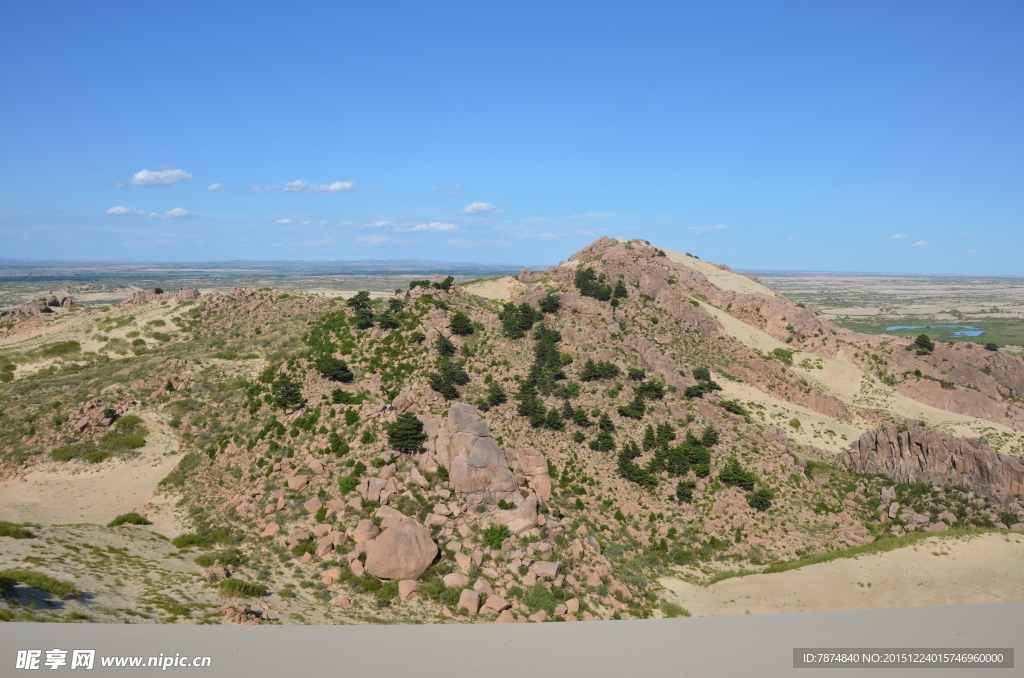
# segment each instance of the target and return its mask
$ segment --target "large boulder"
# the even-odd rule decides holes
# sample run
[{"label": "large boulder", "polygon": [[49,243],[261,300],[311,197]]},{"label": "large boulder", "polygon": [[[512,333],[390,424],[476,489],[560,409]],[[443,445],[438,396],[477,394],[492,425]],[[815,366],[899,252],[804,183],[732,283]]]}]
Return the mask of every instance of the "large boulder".
[{"label": "large boulder", "polygon": [[382,579],[401,580],[414,580],[421,576],[437,555],[438,549],[428,530],[409,517],[392,525],[382,532],[368,547],[365,566],[367,571]]}]

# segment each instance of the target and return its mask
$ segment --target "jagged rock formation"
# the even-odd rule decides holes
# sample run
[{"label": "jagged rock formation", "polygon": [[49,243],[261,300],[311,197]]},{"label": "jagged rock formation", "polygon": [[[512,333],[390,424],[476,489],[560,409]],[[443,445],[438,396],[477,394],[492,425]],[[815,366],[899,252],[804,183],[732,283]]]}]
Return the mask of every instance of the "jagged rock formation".
[{"label": "jagged rock formation", "polygon": [[201,296],[198,289],[187,287],[182,287],[179,292],[175,293],[161,292],[159,293],[154,290],[142,290],[134,292],[132,297],[121,302],[124,305],[135,305],[151,301],[173,298],[181,302],[193,301],[197,300]]},{"label": "jagged rock formation", "polygon": [[450,441],[446,466],[449,470],[452,486],[457,495],[464,496],[469,508],[474,508],[478,505],[495,505],[500,500],[513,500],[517,498],[519,487],[505,454],[489,434],[487,424],[472,406],[464,403],[455,403],[450,407],[447,424]]},{"label": "jagged rock formation", "polygon": [[891,422],[862,435],[845,456],[846,463],[856,472],[885,473],[897,481],[906,483],[925,482],[938,485],[949,484],[963,486],[993,498],[1005,507],[1013,500],[1012,495],[1024,495],[1024,463],[1020,459],[1003,455],[988,449],[983,440],[958,438],[905,419]]},{"label": "jagged rock formation", "polygon": [[46,312],[52,312],[52,307],[70,308],[73,302],[71,296],[61,296],[49,295],[51,296],[34,299],[13,310],[11,314],[28,316]]}]

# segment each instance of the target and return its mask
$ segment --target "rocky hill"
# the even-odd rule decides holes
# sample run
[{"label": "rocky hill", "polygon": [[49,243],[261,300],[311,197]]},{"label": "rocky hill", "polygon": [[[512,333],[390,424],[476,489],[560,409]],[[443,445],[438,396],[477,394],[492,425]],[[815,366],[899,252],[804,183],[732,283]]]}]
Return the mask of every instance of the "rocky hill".
[{"label": "rocky hill", "polygon": [[[698,581],[923,530],[1023,528],[1021,454],[1024,449],[1024,360],[980,346],[863,335],[839,328],[745,275],[640,241],[601,239],[555,268],[458,286],[437,274],[391,296],[335,298],[245,288],[218,295],[146,292],[104,311],[64,305],[57,314],[19,314],[0,327],[0,375],[6,374],[0,417],[1,496],[41,475],[93,474],[97,488],[130,464],[176,462],[150,496],[112,502],[108,519],[133,510],[145,525],[98,528],[130,556],[171,562],[176,588],[157,593],[97,580],[88,560],[65,559],[61,548],[82,550],[81,528],[34,527],[53,547],[29,554],[23,543],[0,557],[15,598],[3,614],[24,619],[25,566],[110,599],[103,609],[77,602],[94,620],[364,623],[400,620],[543,621],[673,616],[683,612],[664,600],[657,579],[668,574]],[[32,500],[0,499],[0,517],[13,535],[47,495],[41,489]],[[151,443],[157,430],[169,432],[161,450]],[[151,529],[174,540],[153,545]],[[244,600],[221,608],[218,595]]]}]

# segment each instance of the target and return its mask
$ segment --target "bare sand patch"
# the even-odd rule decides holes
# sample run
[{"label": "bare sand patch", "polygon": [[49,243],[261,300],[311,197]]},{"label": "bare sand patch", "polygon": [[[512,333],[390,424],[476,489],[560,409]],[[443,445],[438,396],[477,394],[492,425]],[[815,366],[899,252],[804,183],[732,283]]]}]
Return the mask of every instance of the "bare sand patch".
[{"label": "bare sand patch", "polygon": [[714,265],[672,250],[663,249],[668,259],[673,262],[680,263],[705,275],[710,282],[721,289],[738,293],[755,294],[761,294],[774,297],[781,296],[777,292],[744,275],[721,269]]},{"label": "bare sand patch", "polygon": [[668,591],[667,597],[687,609],[695,616],[713,616],[786,612],[866,609],[1007,602],[1024,602],[1024,535],[987,534],[968,537],[935,537],[898,550],[817,564],[781,573],[753,575],[729,579],[704,587],[671,577],[659,580]]},{"label": "bare sand patch", "polygon": [[[134,458],[112,457],[98,465],[82,461],[60,462],[46,460],[31,469],[23,481],[13,480],[0,487],[0,519],[48,524],[85,523],[106,524],[119,514],[142,510],[151,500],[160,480],[173,470],[180,458],[174,438],[152,413],[144,413],[143,418],[150,431],[146,444]],[[171,522],[165,517],[163,533],[171,529]]]},{"label": "bare sand patch", "polygon": [[502,301],[511,301],[515,296],[514,292],[518,286],[518,282],[513,276],[503,276],[503,277],[471,283],[463,286],[463,289],[467,292],[484,298]]}]

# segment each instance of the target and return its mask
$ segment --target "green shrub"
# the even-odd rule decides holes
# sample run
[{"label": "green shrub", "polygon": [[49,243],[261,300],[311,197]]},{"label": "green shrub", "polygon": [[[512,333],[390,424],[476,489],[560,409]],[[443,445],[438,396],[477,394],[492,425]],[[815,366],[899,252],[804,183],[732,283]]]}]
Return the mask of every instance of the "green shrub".
[{"label": "green shrub", "polygon": [[690,617],[691,613],[677,604],[667,601],[662,601],[660,608],[664,616],[667,618]]},{"label": "green shrub", "polygon": [[16,539],[24,539],[34,537],[34,534],[28,529],[22,525],[16,523],[5,521],[0,521],[0,537],[10,537]]},{"label": "green shrub", "polygon": [[355,490],[359,483],[358,477],[349,475],[341,478],[339,481],[339,490],[343,496]]},{"label": "green shrub", "polygon": [[127,524],[136,525],[147,525],[151,523],[144,517],[135,512],[128,512],[130,513],[120,514],[106,526],[111,528]]},{"label": "green shrub", "polygon": [[765,487],[761,487],[753,492],[745,495],[749,505],[759,511],[765,511],[771,507],[774,496],[774,492],[769,488]]},{"label": "green shrub", "polygon": [[56,461],[66,461],[85,456],[96,450],[94,441],[85,441],[63,446],[53,449],[50,454],[51,458]]},{"label": "green shrub", "polygon": [[499,550],[503,542],[512,535],[507,525],[491,525],[484,530],[483,535],[483,539],[485,543],[495,550]]},{"label": "green shrub", "polygon": [[538,582],[535,586],[530,589],[523,597],[522,601],[529,609],[531,613],[544,609],[549,615],[554,615],[554,608],[559,602],[551,591],[548,591],[543,584]]},{"label": "green shrub", "polygon": [[176,468],[159,483],[162,485],[181,486],[190,475],[202,462],[202,457],[196,452],[190,452],[183,457],[179,462]]},{"label": "green shrub", "polygon": [[0,578],[4,578],[24,584],[30,587],[50,593],[61,598],[80,595],[74,583],[59,580],[39,572],[20,569],[9,569],[0,572]]},{"label": "green shrub", "polygon": [[194,533],[184,533],[174,538],[171,543],[177,548],[182,549],[192,547],[205,548],[210,546],[210,541],[208,537]]},{"label": "green shrub", "polygon": [[266,595],[267,591],[266,587],[260,584],[256,584],[233,578],[228,578],[219,582],[218,589],[222,595],[237,597],[261,597]]},{"label": "green shrub", "polygon": [[41,356],[45,358],[53,357],[57,357],[80,352],[81,348],[79,341],[68,340],[44,345],[40,351]]}]

